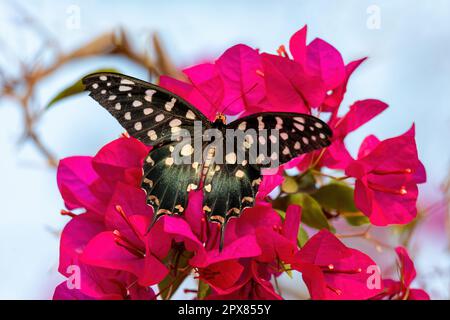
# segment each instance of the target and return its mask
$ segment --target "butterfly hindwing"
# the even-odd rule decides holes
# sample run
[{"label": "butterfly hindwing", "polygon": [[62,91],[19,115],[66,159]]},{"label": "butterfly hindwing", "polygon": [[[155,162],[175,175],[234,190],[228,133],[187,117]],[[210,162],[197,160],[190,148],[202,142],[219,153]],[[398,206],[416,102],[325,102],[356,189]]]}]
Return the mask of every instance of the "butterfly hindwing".
[{"label": "butterfly hindwing", "polygon": [[185,211],[187,206],[188,192],[191,190],[196,190],[200,184],[199,180],[200,176],[199,172],[200,168],[190,163],[185,164],[181,163],[177,164],[173,153],[176,143],[161,146],[150,151],[144,163],[142,187],[147,193],[147,202],[153,207],[157,217],[166,214],[181,214]]},{"label": "butterfly hindwing", "polygon": [[228,164],[214,164],[209,167],[206,174],[203,187],[204,193],[204,210],[207,214],[210,220],[218,222],[222,224],[226,223],[231,217],[238,217],[245,208],[253,206],[256,198],[257,189],[261,180],[261,173],[259,169],[249,165],[235,164]]},{"label": "butterfly hindwing", "polygon": [[183,129],[189,130],[192,133],[194,121],[201,120],[206,126],[210,124],[205,117],[196,109],[183,99],[160,87],[144,81],[120,74],[112,73],[96,73],[86,77],[82,80],[86,90],[90,91],[90,96],[93,98],[117,119],[120,124],[126,129],[129,134],[146,144],[154,146],[170,142],[172,138],[172,134],[175,134]]}]

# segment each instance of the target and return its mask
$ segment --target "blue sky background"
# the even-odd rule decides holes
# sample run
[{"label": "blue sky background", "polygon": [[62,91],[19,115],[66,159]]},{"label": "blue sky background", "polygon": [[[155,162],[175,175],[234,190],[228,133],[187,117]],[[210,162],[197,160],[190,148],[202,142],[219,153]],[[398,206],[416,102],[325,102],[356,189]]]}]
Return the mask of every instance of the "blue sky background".
[{"label": "blue sky background", "polygon": [[[436,197],[439,185],[448,174],[450,166],[450,105],[450,1],[373,0],[317,1],[229,1],[221,3],[209,1],[55,1],[18,1],[34,16],[38,17],[60,43],[63,49],[72,49],[94,36],[122,25],[133,35],[137,46],[144,46],[149,32],[158,31],[173,60],[181,67],[193,64],[202,59],[218,57],[227,47],[242,42],[272,53],[281,44],[287,44],[291,34],[308,23],[309,41],[319,36],[334,45],[342,54],[346,62],[366,56],[370,57],[352,77],[343,106],[347,107],[356,99],[377,98],[388,103],[391,107],[375,120],[351,135],[347,141],[354,155],[364,136],[374,133],[382,139],[402,134],[415,122],[420,156],[427,168],[429,181],[422,189],[421,197],[424,201]],[[0,100],[0,273],[0,298],[12,299],[51,298],[54,286],[63,279],[55,273],[58,260],[58,238],[49,230],[59,230],[67,221],[58,211],[64,207],[56,186],[55,172],[47,167],[32,145],[26,144],[19,147],[17,143],[22,129],[20,109],[8,101]],[[103,145],[118,136],[122,130],[113,118],[86,96],[78,96],[56,106],[44,116],[39,126],[39,132],[60,158],[79,154],[92,155]],[[2,0],[0,4],[0,68],[14,74],[16,70],[16,58],[29,62],[35,55],[39,38],[33,33],[27,32],[17,24],[17,15],[10,1]],[[118,58],[88,60],[68,65],[47,79],[39,89],[38,102],[43,106],[61,89],[88,72],[103,67],[114,67],[133,76],[144,78],[146,74],[135,65]],[[427,273],[436,266],[450,269],[449,255],[444,250],[444,245],[430,245],[418,255],[419,272]],[[71,5],[80,9],[80,29],[67,28]],[[372,29],[367,26],[372,10],[380,10],[380,29]],[[438,297],[449,290],[448,282],[436,281],[432,294]]]}]

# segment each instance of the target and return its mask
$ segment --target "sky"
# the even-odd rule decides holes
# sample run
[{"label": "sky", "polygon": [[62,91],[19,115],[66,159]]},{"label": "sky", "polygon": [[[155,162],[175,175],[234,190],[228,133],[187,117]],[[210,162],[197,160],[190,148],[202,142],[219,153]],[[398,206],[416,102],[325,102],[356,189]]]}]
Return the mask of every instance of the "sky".
[{"label": "sky", "polygon": [[[449,174],[450,162],[449,134],[450,129],[450,1],[441,0],[427,1],[389,0],[293,1],[228,1],[219,3],[208,1],[66,1],[18,1],[30,15],[37,17],[42,25],[58,41],[63,51],[73,49],[94,36],[121,26],[131,33],[138,47],[145,47],[150,32],[158,32],[175,63],[181,67],[217,57],[228,47],[239,42],[273,53],[279,45],[287,44],[291,34],[308,24],[308,42],[319,36],[341,51],[345,63],[362,57],[369,57],[352,77],[343,105],[344,109],[358,99],[377,98],[389,104],[388,110],[352,135],[346,141],[354,155],[365,135],[375,134],[382,139],[402,134],[415,122],[419,154],[427,169],[428,183],[421,188],[421,200],[425,202],[436,198],[442,181]],[[50,299],[54,286],[63,279],[56,272],[58,261],[58,233],[68,220],[58,213],[64,206],[57,189],[54,170],[48,168],[34,147],[30,143],[18,144],[23,130],[21,110],[10,101],[0,100],[0,209],[0,299]],[[117,137],[122,130],[115,120],[86,96],[82,95],[63,101],[45,114],[39,126],[39,134],[60,158],[75,155],[93,155],[103,145]],[[0,69],[12,75],[17,71],[17,59],[30,62],[35,57],[42,33],[28,31],[21,26],[16,9],[11,1],[0,0]],[[130,75],[145,79],[145,73],[135,65],[117,58],[87,60],[66,66],[43,82],[39,89],[36,103],[43,106],[58,92],[83,75],[102,67],[114,67]],[[427,272],[437,265],[450,269],[449,256],[439,244],[419,256],[418,266]],[[441,290],[436,283],[436,297]]]}]

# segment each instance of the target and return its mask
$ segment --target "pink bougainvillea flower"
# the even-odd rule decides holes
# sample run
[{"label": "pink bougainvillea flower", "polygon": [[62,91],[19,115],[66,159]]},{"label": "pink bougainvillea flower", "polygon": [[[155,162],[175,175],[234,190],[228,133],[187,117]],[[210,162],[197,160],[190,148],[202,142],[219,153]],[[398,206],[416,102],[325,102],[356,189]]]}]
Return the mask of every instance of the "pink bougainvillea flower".
[{"label": "pink bougainvillea flower", "polygon": [[[281,220],[280,215],[269,206],[258,206],[247,210],[239,219],[233,219],[229,222],[225,236],[225,243],[239,244],[232,251],[234,259],[239,252],[239,260],[227,260],[226,263],[212,264],[214,268],[209,267],[200,271],[200,278],[211,285],[215,292],[211,299],[281,299],[273,290],[270,280],[273,275],[277,276],[281,273],[280,268],[281,261],[290,261],[294,256],[297,249],[297,236],[300,220],[301,211],[299,206],[289,206],[284,223]],[[242,251],[247,252],[253,252],[253,259],[243,259]],[[260,249],[250,248],[250,244],[254,244]],[[243,237],[248,240],[242,241]]]},{"label": "pink bougainvillea flower", "polygon": [[367,285],[370,274],[367,271],[369,266],[374,266],[375,262],[367,255],[355,249],[346,247],[343,243],[330,232],[326,230],[322,230],[311,238],[300,250],[296,256],[296,260],[291,265],[293,269],[300,271],[305,282],[308,288],[312,299],[340,300],[351,299],[368,299],[375,296],[381,292],[381,288],[372,288]]},{"label": "pink bougainvillea flower", "polygon": [[113,141],[102,147],[98,153],[92,158],[92,166],[93,168],[101,178],[113,184],[119,181],[137,186],[139,187],[141,182],[143,161],[151,149],[151,147],[145,145],[136,139],[131,137],[123,137]]},{"label": "pink bougainvillea flower", "polygon": [[[279,214],[269,206],[259,205],[253,208],[247,209],[239,219],[230,219],[225,234],[225,246],[220,255],[217,249],[209,251],[205,257],[199,256],[194,257],[190,262],[199,269],[199,277],[209,284],[214,290],[216,294],[222,296],[237,297],[243,294],[258,296],[264,292],[272,299],[279,296],[273,292],[273,288],[268,281],[273,274],[279,275],[279,263],[283,260],[289,260],[293,258],[297,249],[297,236],[300,220],[301,211],[299,206],[289,206],[284,223],[282,221]],[[255,292],[249,291],[251,284],[255,285]],[[265,268],[270,271],[262,272]],[[249,273],[250,268],[253,272]]]},{"label": "pink bougainvillea flower", "polygon": [[241,285],[235,290],[229,293],[221,294],[214,292],[206,298],[209,300],[280,300],[283,298],[276,293],[270,281],[272,274],[267,266],[254,261],[246,261],[245,274],[240,278]]},{"label": "pink bougainvillea flower", "polygon": [[214,290],[223,294],[234,291],[242,285],[238,281],[244,271],[244,267],[240,260],[241,259],[254,257],[261,254],[261,250],[254,235],[245,235],[233,241],[226,244],[220,253],[218,248],[210,250],[204,255],[197,255],[192,258],[189,263],[197,269],[199,274],[199,278],[209,284]]},{"label": "pink bougainvillea flower", "polygon": [[[60,257],[59,272],[68,278],[68,281],[73,281],[79,285],[69,287],[66,281],[60,284],[55,290],[54,299],[81,299],[85,297],[92,299],[130,299],[151,298],[155,295],[152,290],[146,287],[141,287],[138,283],[136,276],[128,272],[107,269],[99,267],[88,265],[81,262],[80,258],[83,254],[86,247],[91,239],[104,230],[103,224],[95,216],[87,214],[81,214],[72,218],[62,232],[60,246]],[[77,280],[73,277],[79,277]]]},{"label": "pink bougainvillea flower", "polygon": [[328,91],[325,99],[320,109],[325,112],[330,112],[337,113],[345,94],[347,89],[347,85],[350,78],[354,71],[358,68],[360,64],[366,60],[366,58],[361,58],[363,59],[356,60],[349,63],[345,66],[345,77],[343,82],[334,89]]},{"label": "pink bougainvillea flower", "polygon": [[[265,103],[265,85],[263,77],[261,75],[262,66],[260,54],[257,50],[242,44],[238,44],[228,49],[217,59],[216,64],[224,84],[224,98],[223,103],[226,107],[226,111],[230,114],[237,114],[237,111],[245,110],[247,114],[254,112],[254,110],[262,107]],[[235,110],[232,112],[229,110]]]},{"label": "pink bougainvillea flower", "polygon": [[305,26],[291,37],[289,47],[293,59],[290,59],[283,46],[279,50],[280,56],[266,54],[262,55],[264,75],[267,91],[267,97],[273,108],[278,111],[287,111],[305,113],[309,113],[311,108],[319,108],[326,102],[325,107],[336,105],[337,101],[341,102],[348,79],[356,67],[354,63],[346,70],[341,54],[331,45],[319,38],[306,45],[306,39],[307,27]]},{"label": "pink bougainvillea flower", "polygon": [[309,115],[311,106],[319,106],[324,99],[324,95],[320,78],[317,76],[310,76],[305,73],[302,65],[294,61],[284,57],[263,53],[262,56],[265,84],[267,89],[267,98],[271,106],[264,111],[291,112],[305,113]]},{"label": "pink bougainvillea flower", "polygon": [[370,220],[372,224],[382,226],[389,224],[404,224],[410,222],[417,214],[416,204],[418,193],[417,185],[426,181],[425,169],[419,160],[414,135],[414,126],[409,130],[400,136],[381,141],[373,137],[366,138],[360,149],[358,158],[349,165],[346,170],[346,175],[356,178],[355,189],[355,204]]},{"label": "pink bougainvillea flower", "polygon": [[330,44],[319,38],[314,39],[308,46],[306,43],[307,25],[294,34],[290,39],[289,48],[293,57],[293,59],[304,67],[306,73],[319,76],[326,90],[331,90],[337,88],[345,79],[346,74],[343,60],[341,54],[332,46]]},{"label": "pink bougainvillea flower", "polygon": [[134,237],[140,241],[134,241],[119,230],[101,232],[88,242],[81,257],[81,261],[86,264],[103,268],[114,270],[122,270],[130,273],[136,276],[139,285],[143,287],[153,285],[162,281],[169,271],[164,264],[145,247],[145,233],[151,221],[142,215],[133,215],[128,217],[123,218],[127,220],[129,231],[135,233]]},{"label": "pink bougainvillea flower", "polygon": [[106,145],[93,157],[84,156],[82,157],[70,157],[61,160],[58,168],[57,177],[57,181],[60,192],[65,202],[66,207],[70,210],[82,208],[91,213],[99,216],[103,216],[105,212],[116,183],[120,181],[138,187],[140,184],[142,173],[142,165],[145,157],[151,149],[134,138],[124,138],[117,139]]},{"label": "pink bougainvillea flower", "polygon": [[402,247],[397,247],[395,250],[397,254],[399,261],[400,276],[400,281],[396,281],[391,279],[385,279],[384,282],[385,289],[381,294],[376,297],[379,299],[383,299],[414,300],[429,300],[430,298],[427,292],[421,289],[414,289],[410,288],[411,283],[416,277],[416,272],[413,261],[411,259],[406,249]]},{"label": "pink bougainvillea flower", "polygon": [[182,70],[187,77],[187,81],[181,81],[165,76],[160,77],[160,85],[165,88],[179,95],[187,100],[203,113],[207,118],[213,121],[217,113],[223,113],[229,115],[236,115],[247,109],[250,110],[256,110],[265,104],[265,86],[264,81],[260,74],[262,68],[260,55],[257,50],[251,48],[243,44],[239,44],[232,47],[227,50],[213,63],[204,63]]}]

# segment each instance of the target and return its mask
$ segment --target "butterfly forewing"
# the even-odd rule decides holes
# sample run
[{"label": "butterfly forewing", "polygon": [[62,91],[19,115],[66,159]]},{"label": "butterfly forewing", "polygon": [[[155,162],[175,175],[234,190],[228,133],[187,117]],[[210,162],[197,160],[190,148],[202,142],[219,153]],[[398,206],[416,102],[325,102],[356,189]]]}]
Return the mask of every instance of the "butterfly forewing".
[{"label": "butterfly forewing", "polygon": [[147,82],[120,74],[110,73],[98,73],[87,76],[83,79],[83,83],[91,96],[103,106],[106,110],[110,112],[127,131],[132,136],[146,144],[154,146],[170,142],[177,133],[184,129],[188,130],[192,133],[194,121],[199,120],[207,126],[210,124],[202,114],[183,99],[157,86]]},{"label": "butterfly forewing", "polygon": [[[228,128],[241,130],[245,132],[251,128],[257,133],[257,137],[250,140],[250,142],[258,144],[258,157],[255,159],[256,165],[265,166],[270,166],[271,161],[276,161],[279,165],[287,162],[299,155],[323,148],[331,144],[330,140],[332,133],[327,124],[321,120],[311,115],[292,113],[261,113],[239,119],[229,124]],[[251,144],[248,140],[243,148],[248,153],[251,148]],[[263,154],[259,153],[260,148],[265,145],[267,151]],[[246,157],[250,160],[250,156],[247,153]],[[263,163],[264,157],[266,161]]]}]

